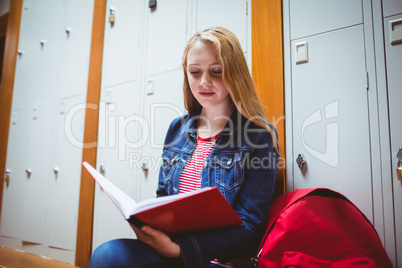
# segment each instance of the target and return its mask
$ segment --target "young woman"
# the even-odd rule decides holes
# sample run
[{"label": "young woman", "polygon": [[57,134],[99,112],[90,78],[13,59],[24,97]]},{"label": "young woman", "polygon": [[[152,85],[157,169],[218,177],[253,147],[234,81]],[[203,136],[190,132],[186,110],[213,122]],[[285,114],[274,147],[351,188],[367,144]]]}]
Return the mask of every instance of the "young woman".
[{"label": "young woman", "polygon": [[188,114],[173,121],[168,130],[162,155],[163,163],[160,171],[157,195],[161,196],[181,193],[209,186],[216,186],[243,221],[243,225],[170,237],[164,233],[145,225],[140,229],[132,226],[138,240],[128,239],[113,240],[98,247],[91,258],[89,267],[219,267],[220,263],[228,262],[239,256],[259,243],[270,204],[274,187],[278,161],[278,147],[276,133],[264,114],[264,109],[257,96],[240,43],[232,32],[222,27],[216,27],[197,32],[188,42],[183,56],[184,84],[183,88],[185,104]]}]

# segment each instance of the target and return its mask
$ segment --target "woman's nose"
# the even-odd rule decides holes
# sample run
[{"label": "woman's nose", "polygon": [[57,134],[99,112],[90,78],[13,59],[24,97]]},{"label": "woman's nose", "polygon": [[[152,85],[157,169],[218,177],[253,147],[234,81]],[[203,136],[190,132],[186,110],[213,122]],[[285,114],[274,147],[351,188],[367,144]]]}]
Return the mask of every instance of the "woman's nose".
[{"label": "woman's nose", "polygon": [[212,83],[211,80],[210,76],[208,72],[204,72],[201,78],[201,80],[200,85],[204,87],[208,87],[211,86]]}]

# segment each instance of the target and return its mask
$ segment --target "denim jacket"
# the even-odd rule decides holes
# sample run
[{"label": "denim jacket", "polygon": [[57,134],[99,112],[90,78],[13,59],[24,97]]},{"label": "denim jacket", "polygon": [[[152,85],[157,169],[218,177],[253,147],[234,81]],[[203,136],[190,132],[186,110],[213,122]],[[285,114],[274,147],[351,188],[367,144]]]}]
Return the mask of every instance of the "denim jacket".
[{"label": "denim jacket", "polygon": [[[216,186],[244,223],[242,225],[204,232],[181,235],[173,238],[180,245],[184,267],[203,267],[211,260],[216,258],[220,260],[227,261],[246,250],[263,229],[273,193],[278,162],[278,156],[272,144],[272,139],[270,134],[267,130],[256,125],[245,118],[235,109],[224,128],[221,132],[212,151],[204,163],[202,172],[201,187]],[[160,171],[157,193],[158,196],[177,194],[179,189],[179,178],[184,166],[196,147],[196,129],[198,115],[187,115],[177,118],[172,122],[167,133],[162,155],[163,161]]]}]

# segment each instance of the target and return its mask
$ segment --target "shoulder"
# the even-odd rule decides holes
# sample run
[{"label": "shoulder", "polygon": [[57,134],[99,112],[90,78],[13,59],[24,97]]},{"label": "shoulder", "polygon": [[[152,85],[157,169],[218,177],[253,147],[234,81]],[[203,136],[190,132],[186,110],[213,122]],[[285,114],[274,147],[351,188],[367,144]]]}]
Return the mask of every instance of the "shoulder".
[{"label": "shoulder", "polygon": [[189,130],[190,121],[191,117],[188,113],[184,115],[176,118],[171,122],[167,131],[167,132],[165,140],[165,145],[170,144],[177,139],[184,136]]},{"label": "shoulder", "polygon": [[251,120],[247,119],[243,117],[242,130],[243,134],[242,132],[243,139],[246,143],[248,142],[252,144],[253,145],[257,144],[269,147],[273,146],[273,140],[278,138],[277,133],[276,127],[271,123],[266,121],[265,127],[260,126]]}]

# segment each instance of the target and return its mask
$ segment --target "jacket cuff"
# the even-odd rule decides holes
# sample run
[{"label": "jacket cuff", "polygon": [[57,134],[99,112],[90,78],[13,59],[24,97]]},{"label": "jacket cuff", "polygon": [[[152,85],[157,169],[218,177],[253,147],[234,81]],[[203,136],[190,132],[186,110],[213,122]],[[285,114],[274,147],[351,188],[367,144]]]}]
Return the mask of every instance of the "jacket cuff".
[{"label": "jacket cuff", "polygon": [[199,245],[198,245],[197,241],[194,236],[185,236],[187,237],[178,238],[174,239],[176,243],[180,246],[182,258],[184,265],[184,267],[188,268],[203,267],[202,259]]}]

